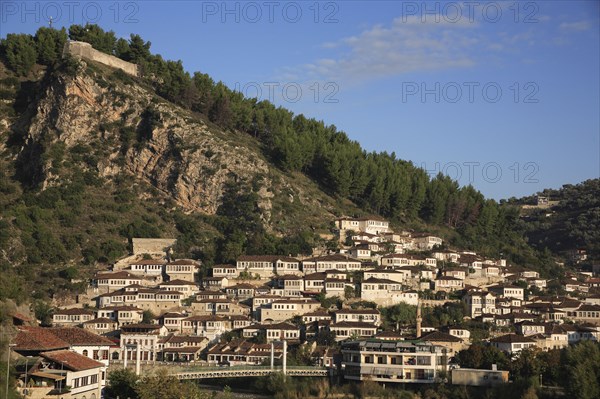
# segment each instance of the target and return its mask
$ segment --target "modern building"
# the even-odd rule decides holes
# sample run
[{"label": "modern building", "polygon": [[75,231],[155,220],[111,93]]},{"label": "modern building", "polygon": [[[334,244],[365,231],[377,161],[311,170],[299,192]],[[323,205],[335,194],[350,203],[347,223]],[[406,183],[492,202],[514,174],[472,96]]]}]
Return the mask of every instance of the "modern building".
[{"label": "modern building", "polygon": [[417,341],[364,340],[347,342],[342,345],[342,368],[345,379],[357,381],[369,380],[383,382],[410,383],[433,383],[440,378],[440,374],[447,372],[449,358],[444,347]]}]

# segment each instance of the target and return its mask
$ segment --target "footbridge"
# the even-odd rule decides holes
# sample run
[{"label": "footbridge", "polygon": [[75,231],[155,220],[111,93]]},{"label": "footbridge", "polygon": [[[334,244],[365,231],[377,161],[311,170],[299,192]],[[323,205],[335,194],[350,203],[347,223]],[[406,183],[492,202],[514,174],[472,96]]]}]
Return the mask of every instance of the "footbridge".
[{"label": "footbridge", "polygon": [[286,376],[293,377],[326,377],[330,375],[330,370],[321,367],[301,366],[293,366],[285,368],[281,367],[257,366],[242,366],[220,367],[203,367],[199,366],[190,368],[185,370],[179,370],[175,373],[170,374],[181,380],[195,380],[219,378],[233,378],[254,377],[267,376],[274,373],[282,373]]}]

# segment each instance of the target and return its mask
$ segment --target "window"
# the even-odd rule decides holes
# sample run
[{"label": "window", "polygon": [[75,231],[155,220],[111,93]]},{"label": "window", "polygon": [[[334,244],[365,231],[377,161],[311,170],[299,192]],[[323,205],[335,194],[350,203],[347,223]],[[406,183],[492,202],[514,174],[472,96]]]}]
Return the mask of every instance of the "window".
[{"label": "window", "polygon": [[87,357],[88,355],[88,350],[83,350],[82,355]]}]

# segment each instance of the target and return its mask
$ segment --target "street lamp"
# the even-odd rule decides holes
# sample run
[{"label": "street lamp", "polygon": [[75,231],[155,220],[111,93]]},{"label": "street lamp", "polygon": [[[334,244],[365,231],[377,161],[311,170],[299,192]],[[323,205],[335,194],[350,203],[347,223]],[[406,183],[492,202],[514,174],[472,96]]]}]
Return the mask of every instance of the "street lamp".
[{"label": "street lamp", "polygon": [[63,377],[64,365],[69,363],[66,361],[61,361],[61,378],[60,383],[59,394],[62,394],[63,381],[66,380],[66,377]]},{"label": "street lamp", "polygon": [[16,344],[8,344],[7,347],[7,366],[6,385],[6,398],[8,399],[9,386],[10,372],[10,360],[11,348],[17,346]]},{"label": "street lamp", "polygon": [[24,389],[25,395],[23,396],[27,397],[29,393],[28,391],[27,382],[28,364],[29,356],[26,357],[25,372],[25,381],[24,383],[25,387],[25,391]]}]

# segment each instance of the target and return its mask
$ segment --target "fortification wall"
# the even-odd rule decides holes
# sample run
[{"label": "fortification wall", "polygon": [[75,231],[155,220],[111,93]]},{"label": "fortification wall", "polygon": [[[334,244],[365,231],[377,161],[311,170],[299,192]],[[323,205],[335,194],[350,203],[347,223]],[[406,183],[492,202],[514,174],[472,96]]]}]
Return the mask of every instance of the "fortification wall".
[{"label": "fortification wall", "polygon": [[63,54],[70,54],[75,57],[88,59],[111,67],[120,69],[129,74],[134,76],[138,76],[138,65],[124,61],[116,57],[106,54],[95,49],[89,43],[76,41],[68,41],[65,45]]},{"label": "fortification wall", "polygon": [[133,255],[150,254],[162,254],[164,255],[168,248],[174,246],[176,242],[176,239],[165,239],[143,238],[132,238],[133,248]]}]

